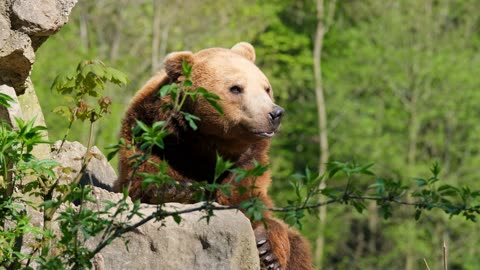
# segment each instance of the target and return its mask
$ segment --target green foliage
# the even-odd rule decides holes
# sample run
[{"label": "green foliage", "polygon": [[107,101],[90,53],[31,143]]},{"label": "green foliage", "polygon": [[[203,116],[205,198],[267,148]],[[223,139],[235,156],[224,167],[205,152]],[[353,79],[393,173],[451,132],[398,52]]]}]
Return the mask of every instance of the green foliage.
[{"label": "green foliage", "polygon": [[[68,106],[58,106],[53,111],[62,115],[72,122],[76,119],[83,121],[88,120],[94,122],[105,114],[110,113],[109,108],[111,104],[111,98],[102,96],[100,91],[105,89],[105,82],[111,82],[119,86],[126,85],[127,81],[125,74],[113,68],[109,67],[97,60],[92,61],[84,61],[79,63],[75,71],[69,71],[57,76],[51,87],[52,90],[56,91],[64,97],[66,103],[72,105]],[[87,103],[87,97],[92,97],[97,98],[97,107]]]},{"label": "green foliage", "polygon": [[[126,196],[120,203],[109,203],[105,211],[92,211],[82,205],[88,201],[96,201],[90,196],[91,188],[77,186],[80,179],[91,157],[89,153],[91,145],[89,140],[87,153],[82,162],[82,171],[71,183],[61,184],[53,169],[60,165],[52,160],[38,160],[32,153],[35,146],[47,142],[44,138],[45,127],[35,125],[36,118],[28,121],[16,118],[16,127],[12,128],[6,123],[0,124],[0,181],[0,228],[1,226],[0,239],[2,256],[0,263],[10,269],[32,269],[31,264],[36,262],[43,269],[80,269],[91,268],[91,260],[96,253],[86,248],[85,241],[93,236],[110,232],[109,227],[124,226],[124,223],[114,223],[114,218],[123,213],[128,212],[127,221],[138,214],[138,203],[131,210],[125,202]],[[107,80],[119,85],[126,83],[126,78],[119,72],[96,61],[87,61],[80,63],[75,73],[67,73],[57,79],[51,87],[72,100],[72,105],[68,108],[70,125],[77,119],[84,120],[89,118],[92,131],[92,124],[108,112],[109,103],[108,98],[100,96],[99,92]],[[38,227],[31,224],[27,209],[41,209],[44,213],[43,227]],[[51,223],[54,215],[62,204],[66,205],[65,209],[57,214],[61,230],[59,234],[52,232]],[[29,244],[32,248],[31,253],[22,253],[23,239],[28,235],[32,240]],[[97,106],[92,106],[84,99],[88,96],[98,97]],[[113,204],[119,210],[113,215],[106,215]],[[73,207],[71,203],[79,199],[83,202],[79,208]]]},{"label": "green foliage", "polygon": [[[215,169],[214,180],[215,181],[220,178],[221,175],[231,168],[234,164],[234,163],[223,159],[220,155],[217,154],[216,161]],[[240,171],[244,172],[243,170]]]},{"label": "green foliage", "polygon": [[[442,210],[451,217],[461,215],[467,220],[476,221],[476,216],[480,215],[480,191],[472,191],[468,188],[459,188],[449,185],[442,185],[436,189],[434,183],[439,181],[440,166],[435,163],[431,171],[433,176],[426,180],[418,178],[416,188],[405,185],[399,180],[376,178],[374,174],[370,169],[374,164],[360,165],[353,163],[331,162],[324,176],[314,175],[307,169],[305,175],[295,175],[290,182],[295,191],[296,199],[288,201],[290,209],[286,214],[285,219],[291,225],[303,226],[300,221],[304,216],[303,210],[315,210],[321,206],[336,203],[351,205],[360,213],[367,209],[366,201],[375,201],[380,215],[385,219],[392,217],[393,211],[393,204],[414,206],[416,208],[415,219],[419,219],[422,210],[429,210],[438,209]],[[346,183],[337,187],[331,187],[321,188],[321,183],[327,175],[330,180],[338,173],[345,175]],[[375,182],[363,190],[360,184],[355,182],[356,177],[362,176],[373,177]],[[408,192],[416,201],[407,200]],[[329,200],[321,201],[320,195],[325,196]],[[453,203],[451,199],[456,199],[459,203]]]},{"label": "green foliage", "polygon": [[134,143],[139,144],[139,148],[142,150],[146,150],[149,148],[151,149],[154,145],[162,149],[164,148],[163,138],[169,134],[165,129],[166,122],[162,121],[156,122],[150,127],[138,120],[136,120],[137,126],[133,129],[133,133],[135,136]]},{"label": "green foliage", "polygon": [[142,188],[145,189],[150,185],[153,185],[159,188],[166,185],[177,185],[178,183],[170,178],[167,173],[168,166],[167,163],[162,163],[158,164],[150,162],[151,163],[157,168],[158,172],[158,173],[154,174],[148,173],[139,173],[137,174],[143,178],[142,184]]},{"label": "green foliage", "polygon": [[[38,144],[45,143],[43,136],[44,127],[34,125],[36,119],[26,122],[20,119],[16,119],[17,128],[13,129],[5,123],[0,124],[0,144],[1,148],[0,159],[0,226],[2,229],[0,232],[0,239],[1,255],[0,264],[3,265],[19,268],[21,260],[28,260],[33,256],[30,254],[23,254],[20,251],[22,245],[20,240],[26,235],[30,235],[36,238],[47,238],[51,237],[50,233],[32,225],[26,211],[26,207],[30,203],[14,193],[15,188],[19,188],[23,193],[35,193],[34,187],[37,188],[40,184],[45,185],[48,180],[53,174],[51,167],[55,165],[54,162],[43,160],[37,160],[32,154],[33,147]],[[26,176],[34,176],[30,183],[24,184]],[[8,222],[15,225],[7,227]],[[32,181],[37,185],[31,185]]]},{"label": "green foliage", "polygon": [[244,210],[246,215],[249,217],[252,222],[257,221],[262,221],[264,217],[262,213],[263,211],[267,210],[267,208],[264,203],[260,198],[256,197],[251,200],[246,201],[242,202],[239,206],[239,208]]},{"label": "green foliage", "polygon": [[[26,172],[26,170],[20,170],[20,173],[13,174],[14,171],[24,168],[28,164],[39,164],[31,153],[35,145],[42,143],[46,143],[42,131],[44,131],[45,127],[34,125],[36,119],[26,122],[17,118],[16,121],[18,127],[16,130],[12,129],[9,125],[4,122],[0,123],[0,173],[1,177],[0,186],[0,196],[4,199],[12,195],[13,188],[18,180],[19,182]],[[34,170],[39,168],[32,166]],[[51,171],[44,171],[48,174]]]},{"label": "green foliage", "polygon": [[242,180],[242,179],[250,177],[254,177],[263,175],[264,172],[268,170],[268,165],[263,165],[254,160],[254,166],[255,167],[250,170],[243,170],[234,168],[230,171],[236,174],[236,176],[234,180],[236,184]]}]

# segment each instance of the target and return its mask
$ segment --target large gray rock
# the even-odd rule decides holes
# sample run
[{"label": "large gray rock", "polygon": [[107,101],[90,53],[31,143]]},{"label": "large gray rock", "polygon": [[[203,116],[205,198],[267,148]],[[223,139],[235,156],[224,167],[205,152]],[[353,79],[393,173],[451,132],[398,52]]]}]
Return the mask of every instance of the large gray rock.
[{"label": "large gray rock", "polygon": [[22,95],[26,87],[25,82],[29,76],[33,64],[35,60],[34,51],[51,35],[57,32],[68,20],[68,16],[78,0],[4,0],[0,2],[0,85],[5,84],[15,88],[17,95]]},{"label": "large gray rock", "polygon": [[[118,239],[114,241],[97,255],[94,261],[98,269],[113,270],[152,270],[156,269],[175,270],[193,269],[198,270],[260,270],[258,253],[254,236],[249,220],[240,212],[235,210],[223,210],[215,212],[208,225],[205,219],[200,219],[205,213],[193,212],[182,215],[182,222],[178,225],[171,217],[156,223],[152,221],[145,224],[133,231],[124,235],[124,239],[128,241],[128,251],[122,239]],[[112,201],[118,201],[122,196],[95,187],[94,193],[98,200],[106,199]],[[169,211],[190,209],[200,206],[201,203],[186,205],[171,203],[166,206]],[[156,211],[157,207],[153,205],[141,204],[141,212],[147,216]],[[86,246],[92,247],[96,245],[96,239],[92,239]],[[88,207],[99,207],[91,203]],[[139,221],[138,217],[131,222]]]},{"label": "large gray rock", "polygon": [[[87,150],[85,146],[78,142],[73,142],[65,141],[60,150],[61,141],[56,141],[52,147],[51,156],[53,159],[60,163],[62,168],[70,168],[67,170],[63,170],[59,167],[56,171],[57,175],[61,178],[64,183],[71,183],[72,180],[75,179],[81,170],[82,162]],[[106,158],[95,145],[91,150],[92,156],[84,174],[80,181],[80,185],[88,185],[92,183],[95,186],[111,191],[114,183],[118,177]]]}]

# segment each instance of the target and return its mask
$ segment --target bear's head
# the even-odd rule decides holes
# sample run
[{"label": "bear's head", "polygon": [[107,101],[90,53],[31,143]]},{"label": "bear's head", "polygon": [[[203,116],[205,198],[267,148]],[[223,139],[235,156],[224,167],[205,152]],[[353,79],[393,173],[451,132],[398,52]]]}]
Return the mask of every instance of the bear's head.
[{"label": "bear's head", "polygon": [[200,99],[189,105],[188,111],[202,119],[198,122],[199,132],[204,134],[218,137],[222,139],[232,139],[244,141],[252,141],[270,138],[274,135],[278,128],[282,117],[284,113],[284,109],[274,103],[272,89],[268,79],[254,63],[255,59],[255,52],[253,46],[245,42],[240,42],[230,49],[216,48],[205,49],[194,54],[190,52],[178,52],[169,54],[165,60],[165,70],[171,81],[179,81],[183,79],[182,72],[182,60],[186,61],[192,68],[191,79],[195,88],[202,87],[220,97],[219,104],[225,113],[221,116],[207,101]]}]

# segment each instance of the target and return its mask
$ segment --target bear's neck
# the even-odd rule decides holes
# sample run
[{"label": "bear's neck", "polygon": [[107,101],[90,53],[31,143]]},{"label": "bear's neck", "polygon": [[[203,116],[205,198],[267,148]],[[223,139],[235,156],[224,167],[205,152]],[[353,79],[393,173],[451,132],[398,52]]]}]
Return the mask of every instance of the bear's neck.
[{"label": "bear's neck", "polygon": [[[214,180],[217,153],[224,159],[234,163],[234,167],[241,168],[247,168],[253,165],[253,159],[263,164],[268,163],[266,155],[259,155],[259,153],[267,153],[264,149],[268,148],[269,142],[265,140],[254,143],[249,143],[230,140],[225,140],[193,132],[184,133],[181,137],[173,136],[165,139],[165,148],[162,152],[163,157],[178,176],[197,181],[206,181],[210,182]],[[215,179],[218,181],[224,180],[222,179]],[[185,179],[175,179],[178,180],[187,180]],[[227,176],[224,174],[222,178]]]}]

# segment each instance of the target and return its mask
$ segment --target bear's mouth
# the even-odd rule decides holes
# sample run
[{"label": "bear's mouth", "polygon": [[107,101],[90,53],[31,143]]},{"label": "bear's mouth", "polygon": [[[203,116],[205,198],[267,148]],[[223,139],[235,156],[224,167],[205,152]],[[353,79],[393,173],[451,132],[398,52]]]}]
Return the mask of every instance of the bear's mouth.
[{"label": "bear's mouth", "polygon": [[279,129],[268,129],[270,128],[262,129],[248,128],[244,126],[243,125],[244,130],[251,136],[253,135],[255,138],[268,139],[273,137],[278,130]]}]

